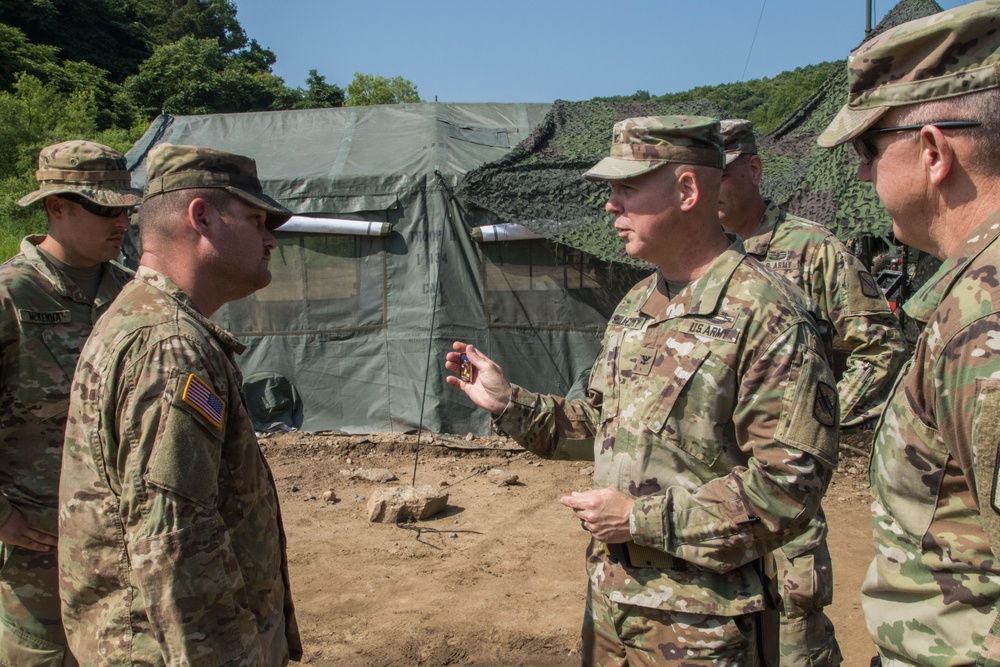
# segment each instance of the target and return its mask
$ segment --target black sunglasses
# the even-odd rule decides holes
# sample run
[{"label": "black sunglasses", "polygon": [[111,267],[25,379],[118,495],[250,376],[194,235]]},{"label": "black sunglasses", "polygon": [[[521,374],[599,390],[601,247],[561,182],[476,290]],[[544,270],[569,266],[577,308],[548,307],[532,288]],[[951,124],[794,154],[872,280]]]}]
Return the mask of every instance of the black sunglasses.
[{"label": "black sunglasses", "polygon": [[100,205],[93,202],[81,196],[72,194],[59,194],[60,197],[79,205],[85,210],[94,215],[107,218],[118,218],[123,213],[128,213],[132,207],[115,207]]},{"label": "black sunglasses", "polygon": [[886,133],[919,130],[928,125],[943,129],[954,129],[974,127],[982,125],[981,121],[973,120],[954,120],[952,121],[928,122],[924,123],[892,127],[878,128],[866,131],[853,139],[853,146],[863,164],[870,164],[878,154],[878,150],[874,140],[875,135]]}]

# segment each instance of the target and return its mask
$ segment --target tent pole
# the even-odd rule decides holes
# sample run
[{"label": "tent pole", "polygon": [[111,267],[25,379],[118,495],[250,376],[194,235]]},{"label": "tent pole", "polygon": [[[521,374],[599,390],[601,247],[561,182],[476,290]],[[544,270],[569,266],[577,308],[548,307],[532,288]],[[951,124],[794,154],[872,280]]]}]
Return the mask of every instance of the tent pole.
[{"label": "tent pole", "polygon": [[[418,434],[415,449],[414,463],[411,483],[411,487],[415,487],[415,483],[422,435],[424,429],[423,425],[424,413],[434,342],[434,336],[438,296],[441,290],[440,279],[440,261],[433,263],[437,268],[433,287],[433,295],[431,319],[428,337],[428,346],[423,389],[422,393],[418,429]],[[444,199],[444,214],[448,217],[450,201],[448,188],[439,169],[435,168],[434,173],[439,181]],[[444,240],[444,233],[439,241],[438,252],[431,256],[441,257]],[[428,261],[428,267],[432,267],[432,262]]]}]

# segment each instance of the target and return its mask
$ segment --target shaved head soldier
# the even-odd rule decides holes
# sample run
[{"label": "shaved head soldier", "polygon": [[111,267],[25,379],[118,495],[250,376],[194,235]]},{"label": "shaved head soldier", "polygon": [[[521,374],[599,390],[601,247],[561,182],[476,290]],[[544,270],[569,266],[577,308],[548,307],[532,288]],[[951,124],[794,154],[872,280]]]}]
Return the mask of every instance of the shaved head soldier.
[{"label": "shaved head soldier", "polygon": [[467,343],[456,342],[444,365],[457,373],[464,354],[475,367],[469,382],[450,376],[447,381],[493,415],[495,427],[542,457],[595,460],[594,489],[561,498],[592,537],[587,553],[588,595],[582,630],[585,666],[666,665],[725,665],[745,667],[776,665],[777,631],[762,620],[773,602],[763,571],[764,556],[804,529],[816,511],[837,461],[838,416],[836,391],[817,330],[796,290],[745,253],[740,239],[727,236],[718,220],[719,189],[724,165],[719,121],[702,117],[666,116],[628,119],[615,124],[610,155],[585,174],[586,178],[611,184],[607,208],[630,256],[655,264],[657,272],[631,289],[612,316],[584,400],[541,395],[508,382],[500,366]]},{"label": "shaved head soldier", "polygon": [[900,25],[871,39],[849,56],[849,100],[818,140],[826,148],[851,142],[861,159],[859,178],[872,183],[893,222],[896,239],[943,260],[940,268],[903,306],[907,314],[923,326],[912,357],[901,374],[876,432],[870,470],[875,556],[862,589],[864,614],[883,666],[1000,666],[1000,387],[1000,154],[1000,1],[972,3]]},{"label": "shaved head soldier", "polygon": [[136,276],[98,324],[81,355],[69,413],[60,492],[60,590],[71,649],[89,665],[202,665],[279,667],[302,656],[289,585],[284,536],[273,479],[259,446],[241,395],[242,379],[234,359],[245,347],[208,318],[225,303],[248,295],[270,283],[269,257],[276,244],[271,232],[292,214],[262,191],[253,159],[209,148],[163,144],[150,151],[140,221],[143,253]]},{"label": "shaved head soldier", "polygon": [[95,322],[130,278],[131,272],[112,262],[118,255],[129,223],[128,210],[140,201],[139,193],[132,188],[124,157],[110,147],[76,139],[46,147],[39,153],[37,177],[39,188],[19,199],[20,206],[43,205],[47,218],[47,235],[26,237],[21,243],[20,253],[0,267],[0,469],[0,547],[4,552],[0,573],[0,664],[12,667],[74,665],[61,623],[56,556],[59,473],[71,381],[78,355]]}]

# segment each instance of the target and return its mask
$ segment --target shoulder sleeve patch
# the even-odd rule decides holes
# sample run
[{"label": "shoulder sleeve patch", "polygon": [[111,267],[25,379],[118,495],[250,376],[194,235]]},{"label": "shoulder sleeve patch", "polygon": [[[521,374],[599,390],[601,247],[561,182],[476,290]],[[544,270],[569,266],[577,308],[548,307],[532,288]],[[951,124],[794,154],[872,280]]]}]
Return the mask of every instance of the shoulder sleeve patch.
[{"label": "shoulder sleeve patch", "polygon": [[785,375],[786,384],[781,402],[781,412],[774,434],[774,439],[783,444],[812,454],[831,468],[835,468],[838,460],[838,423],[839,414],[837,393],[832,381],[832,374],[821,353],[807,347],[800,352],[802,356],[800,365],[793,363]]},{"label": "shoulder sleeve patch", "polygon": [[881,296],[881,291],[874,277],[868,271],[860,270],[858,272],[858,277],[861,291],[864,296],[871,298],[875,298]]},{"label": "shoulder sleeve patch", "polygon": [[186,382],[182,393],[181,400],[188,404],[217,428],[221,429],[223,425],[226,405],[224,400],[213,391],[208,384],[203,381],[194,374],[190,374]]},{"label": "shoulder sleeve patch", "polygon": [[815,418],[822,424],[829,427],[834,426],[837,422],[837,413],[838,395],[835,388],[823,382],[817,382],[816,389],[813,414]]}]

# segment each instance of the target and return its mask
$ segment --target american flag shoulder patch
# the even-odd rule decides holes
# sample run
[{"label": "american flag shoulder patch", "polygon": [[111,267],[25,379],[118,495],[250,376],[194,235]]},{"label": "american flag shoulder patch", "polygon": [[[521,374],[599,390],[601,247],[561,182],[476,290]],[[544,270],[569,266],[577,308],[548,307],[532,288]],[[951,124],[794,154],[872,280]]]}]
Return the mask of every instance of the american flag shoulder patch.
[{"label": "american flag shoulder patch", "polygon": [[208,385],[194,374],[190,374],[186,382],[182,395],[182,400],[193,408],[211,423],[218,428],[222,427],[225,408],[225,401],[215,393]]}]

